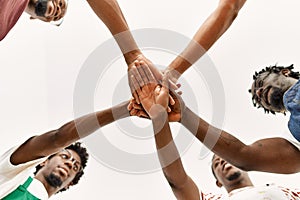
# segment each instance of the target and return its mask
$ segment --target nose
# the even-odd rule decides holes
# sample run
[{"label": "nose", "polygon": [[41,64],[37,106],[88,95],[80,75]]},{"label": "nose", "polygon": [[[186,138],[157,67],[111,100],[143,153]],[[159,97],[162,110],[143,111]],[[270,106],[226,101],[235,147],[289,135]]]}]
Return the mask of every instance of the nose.
[{"label": "nose", "polygon": [[66,159],[64,162],[66,166],[70,169],[72,169],[74,163],[73,159]]},{"label": "nose", "polygon": [[260,88],[256,90],[256,94],[258,98],[262,98],[261,97],[263,90],[263,88]]},{"label": "nose", "polygon": [[225,163],[225,160],[221,160],[220,163],[222,165],[226,164]]}]

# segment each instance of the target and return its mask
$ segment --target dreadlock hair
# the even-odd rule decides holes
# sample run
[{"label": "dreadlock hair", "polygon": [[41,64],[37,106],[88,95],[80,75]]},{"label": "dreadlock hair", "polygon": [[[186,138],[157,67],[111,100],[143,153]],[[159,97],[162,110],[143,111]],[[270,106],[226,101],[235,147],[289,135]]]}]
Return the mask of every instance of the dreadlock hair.
[{"label": "dreadlock hair", "polygon": [[[274,73],[278,74],[284,69],[288,69],[290,71],[289,76],[290,77],[297,79],[300,79],[300,75],[299,72],[295,72],[291,69],[295,69],[294,68],[292,63],[291,65],[286,67],[282,66],[278,66],[275,64],[274,66],[270,66],[265,68],[258,72],[255,71],[255,74],[253,76],[253,80],[256,81],[259,76],[263,73],[267,72],[270,73]],[[263,106],[258,105],[257,98],[256,100],[255,95],[253,95],[252,100],[254,107],[260,108]],[[266,113],[270,113],[269,112],[275,115],[275,112],[268,109],[264,108],[264,112]],[[251,89],[249,89],[248,92],[251,93]],[[284,114],[285,116],[285,111]]]},{"label": "dreadlock hair", "polygon": [[[86,166],[89,155],[87,152],[87,149],[84,147],[82,147],[80,142],[75,142],[77,143],[72,144],[65,148],[66,149],[72,150],[76,152],[79,156],[81,161],[81,164],[83,168],[83,170]],[[84,171],[82,170],[78,172],[72,181],[72,185],[76,185],[77,184],[84,173]],[[36,172],[35,170],[34,175],[38,174],[37,173],[42,167],[41,165],[37,165],[36,168]],[[56,155],[55,154],[48,156],[48,160],[49,160]],[[67,189],[63,188],[62,189],[57,192],[62,192],[66,190]]]}]

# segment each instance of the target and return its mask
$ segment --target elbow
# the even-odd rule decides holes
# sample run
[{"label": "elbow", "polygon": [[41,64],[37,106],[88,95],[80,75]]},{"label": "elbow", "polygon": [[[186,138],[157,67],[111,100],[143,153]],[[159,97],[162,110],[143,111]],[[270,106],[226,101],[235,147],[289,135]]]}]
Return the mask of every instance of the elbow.
[{"label": "elbow", "polygon": [[[180,175],[178,176],[171,176],[167,174],[169,173],[163,172],[166,179],[168,183],[172,189],[180,189],[185,184],[188,179],[188,176],[184,176],[184,177],[183,179]],[[180,177],[182,178],[179,178]]]},{"label": "elbow", "polygon": [[231,23],[235,20],[238,15],[239,11],[243,5],[244,1],[238,0],[221,0],[219,5],[223,11],[227,13],[226,15],[228,19],[229,19]]}]

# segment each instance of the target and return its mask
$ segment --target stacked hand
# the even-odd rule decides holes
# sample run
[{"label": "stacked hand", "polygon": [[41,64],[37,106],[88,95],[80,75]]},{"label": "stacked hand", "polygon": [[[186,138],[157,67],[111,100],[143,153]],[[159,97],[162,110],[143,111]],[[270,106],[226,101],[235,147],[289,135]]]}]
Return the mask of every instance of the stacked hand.
[{"label": "stacked hand", "polygon": [[[137,81],[141,88],[151,80],[156,84],[161,83],[163,78],[166,73],[168,78],[169,79],[167,79],[171,89],[176,90],[180,87],[179,83],[178,85],[175,84],[179,76],[174,73],[170,71],[165,71],[167,72],[163,73],[148,59],[142,54],[139,54],[135,59],[133,63],[129,64],[128,69],[128,80],[131,91],[133,96],[138,104],[142,103],[141,102],[140,98],[135,88],[131,77],[133,76],[135,77],[139,72],[140,76],[141,77],[136,77]],[[141,70],[142,66],[146,66],[150,71],[151,75],[148,73],[144,73],[142,69]],[[170,95],[170,105],[174,105],[174,101]]]},{"label": "stacked hand", "polygon": [[[131,115],[141,117],[148,118],[152,108],[152,111],[154,111],[153,108],[157,107],[158,105],[163,109],[168,111],[168,117],[170,122],[177,122],[181,120],[181,113],[184,109],[185,106],[180,96],[180,91],[177,95],[172,89],[169,92],[168,83],[169,78],[167,73],[163,76],[163,80],[161,86],[157,83],[149,67],[143,62],[135,63],[139,67],[132,68],[131,79],[132,86],[136,92],[139,97],[141,105],[137,103],[137,101],[135,98],[131,99],[129,106],[128,104],[128,109]],[[172,100],[174,102],[167,107],[168,105],[168,99]],[[142,77],[148,77],[145,82]],[[169,94],[172,98],[167,98]]]}]

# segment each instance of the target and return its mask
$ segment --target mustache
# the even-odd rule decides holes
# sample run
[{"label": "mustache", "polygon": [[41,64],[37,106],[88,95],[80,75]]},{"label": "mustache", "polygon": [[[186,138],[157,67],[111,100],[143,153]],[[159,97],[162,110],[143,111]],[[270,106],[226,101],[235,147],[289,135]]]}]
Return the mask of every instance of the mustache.
[{"label": "mustache", "polygon": [[280,109],[283,108],[284,104],[283,106],[283,99],[284,91],[282,89],[278,88],[273,88],[273,90],[272,94],[270,98],[270,104],[276,108]]},{"label": "mustache", "polygon": [[240,177],[241,176],[241,172],[237,171],[239,172],[236,172],[232,174],[228,177],[227,178],[228,181],[232,181]]},{"label": "mustache", "polygon": [[45,12],[46,14],[47,8],[48,0],[38,0],[38,1],[35,6],[35,12],[37,16],[45,17]]}]

